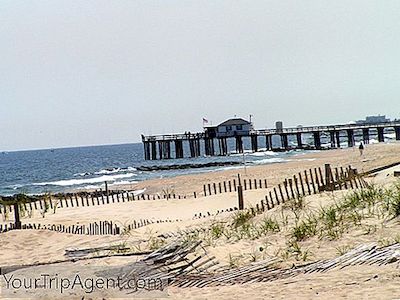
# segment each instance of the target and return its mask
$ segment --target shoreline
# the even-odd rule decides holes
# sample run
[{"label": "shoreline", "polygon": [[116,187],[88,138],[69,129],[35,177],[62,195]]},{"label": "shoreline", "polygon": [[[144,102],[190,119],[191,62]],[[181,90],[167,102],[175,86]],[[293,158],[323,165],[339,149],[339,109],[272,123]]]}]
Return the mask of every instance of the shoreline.
[{"label": "shoreline", "polygon": [[283,161],[257,165],[238,166],[228,170],[214,170],[201,172],[193,174],[178,175],[171,177],[149,179],[134,184],[120,185],[113,185],[109,188],[113,190],[124,189],[134,189],[141,190],[146,189],[146,193],[153,194],[161,191],[166,188],[173,189],[178,194],[191,194],[195,191],[200,192],[204,184],[237,178],[237,173],[246,178],[266,178],[270,184],[277,184],[286,177],[294,175],[306,169],[317,167],[322,167],[326,162],[334,166],[351,166],[357,168],[359,172],[364,172],[386,165],[393,163],[400,162],[400,142],[393,143],[377,144],[370,144],[365,147],[363,156],[360,156],[358,149],[352,148],[335,149],[327,151],[316,151],[309,153],[301,153],[290,156]]}]

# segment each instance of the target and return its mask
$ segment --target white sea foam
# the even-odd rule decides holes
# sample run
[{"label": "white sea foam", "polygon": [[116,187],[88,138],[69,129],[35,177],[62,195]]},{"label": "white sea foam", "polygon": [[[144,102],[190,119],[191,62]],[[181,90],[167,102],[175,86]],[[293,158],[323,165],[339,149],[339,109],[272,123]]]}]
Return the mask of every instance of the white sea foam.
[{"label": "white sea foam", "polygon": [[119,168],[107,169],[103,169],[99,171],[94,173],[94,174],[98,175],[102,175],[113,174],[126,171],[137,171],[137,169],[133,167],[121,168],[117,167]]},{"label": "white sea foam", "polygon": [[79,176],[82,177],[90,175],[90,173],[86,172],[82,173],[77,173],[72,176],[77,177]]},{"label": "white sea foam", "polygon": [[117,173],[122,169],[118,168],[113,168],[115,169],[103,169],[99,171],[94,173],[94,174],[98,175],[111,174]]},{"label": "white sea foam", "polygon": [[271,151],[265,151],[261,152],[255,152],[248,155],[259,157],[268,156],[274,156],[279,155],[279,153]]},{"label": "white sea foam", "polygon": [[301,158],[296,160],[305,161],[314,161],[317,159],[315,158]]},{"label": "white sea foam", "polygon": [[396,134],[394,133],[388,133],[384,134],[384,137],[390,139],[395,139],[396,138]]},{"label": "white sea foam", "polygon": [[104,175],[99,177],[83,179],[74,179],[64,180],[49,182],[34,183],[33,185],[40,186],[52,185],[59,186],[69,186],[87,184],[99,183],[101,182],[110,181],[114,182],[118,179],[124,178],[128,178],[133,176],[136,174],[130,173],[126,173],[128,174],[110,175]]},{"label": "white sea foam", "polygon": [[222,171],[235,169],[239,169],[244,167],[244,165],[240,165],[236,166],[231,166],[219,168],[218,168],[213,171]]},{"label": "white sea foam", "polygon": [[273,163],[289,161],[289,160],[286,159],[286,160],[282,158],[277,157],[275,158],[269,158],[258,160],[251,163],[254,164],[264,164]]},{"label": "white sea foam", "polygon": [[138,183],[138,181],[131,181],[124,180],[120,181],[116,181],[111,184],[112,185],[125,185]]},{"label": "white sea foam", "polygon": [[8,188],[13,188],[11,189],[16,190],[24,186],[25,185],[18,184],[14,184],[16,185],[8,186]]},{"label": "white sea foam", "polygon": [[80,188],[80,189],[85,190],[90,190],[88,189],[93,190],[99,189],[105,186],[103,185],[87,185],[85,186]]},{"label": "white sea foam", "polygon": [[375,139],[370,139],[369,142],[369,144],[375,144],[379,143],[379,141]]},{"label": "white sea foam", "polygon": [[242,153],[237,153],[236,151],[232,151],[230,152],[230,156],[256,156],[260,157],[265,156],[274,156],[279,155],[279,153],[272,151],[261,151],[263,149],[259,149],[260,151],[256,152],[252,152],[252,150],[244,150],[244,152]]}]

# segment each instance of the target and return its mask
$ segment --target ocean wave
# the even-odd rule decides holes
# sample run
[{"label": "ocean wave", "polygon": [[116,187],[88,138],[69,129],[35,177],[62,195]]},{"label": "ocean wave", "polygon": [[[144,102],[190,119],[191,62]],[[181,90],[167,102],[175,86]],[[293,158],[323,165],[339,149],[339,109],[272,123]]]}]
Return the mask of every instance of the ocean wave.
[{"label": "ocean wave", "polygon": [[87,185],[80,188],[78,189],[83,190],[96,190],[104,187],[104,185],[102,184],[100,185]]},{"label": "ocean wave", "polygon": [[99,171],[93,173],[87,172],[77,173],[72,176],[77,177],[84,177],[94,175],[106,175],[118,173],[128,172],[132,172],[137,171],[137,169],[133,167],[121,167],[123,168],[118,167],[116,168],[108,168],[102,169]]},{"label": "ocean wave", "polygon": [[115,186],[116,185],[124,185],[135,184],[139,182],[137,181],[130,181],[126,180],[122,180],[120,181],[116,181],[111,184],[111,185]]},{"label": "ocean wave", "polygon": [[94,174],[99,175],[112,174],[120,172],[121,169],[119,168],[115,168],[111,169],[103,169],[99,171],[94,173]]},{"label": "ocean wave", "polygon": [[261,151],[263,152],[259,151],[261,152],[255,152],[248,155],[253,156],[260,157],[269,156],[274,156],[279,155],[279,153],[271,151]]},{"label": "ocean wave", "polygon": [[9,188],[13,190],[17,190],[25,186],[21,184],[14,184],[16,185],[12,185],[5,188]]},{"label": "ocean wave", "polygon": [[219,168],[218,168],[213,171],[223,171],[236,169],[240,169],[244,167],[244,165],[240,165],[236,166],[231,166]]},{"label": "ocean wave", "polygon": [[259,151],[255,152],[254,152],[251,150],[244,150],[244,152],[242,153],[236,153],[238,152],[234,150],[230,152],[230,156],[234,156],[232,157],[239,156],[254,156],[258,157],[269,156],[276,156],[280,154],[279,152],[276,152],[268,150],[265,148],[260,148]]},{"label": "ocean wave", "polygon": [[268,158],[255,161],[251,162],[251,164],[257,164],[255,165],[261,164],[265,164],[281,162],[289,161],[289,160],[278,157],[274,158]]},{"label": "ocean wave", "polygon": [[[296,160],[305,161],[314,161],[317,159],[315,158],[300,158]],[[291,160],[286,160],[289,161]]]},{"label": "ocean wave", "polygon": [[82,173],[77,173],[72,176],[77,177],[79,176],[80,177],[90,176],[92,174],[88,172],[84,172]]},{"label": "ocean wave", "polygon": [[378,140],[374,139],[370,139],[369,142],[369,144],[377,144],[380,142]]},{"label": "ocean wave", "polygon": [[94,174],[98,175],[111,174],[122,172],[129,171],[137,171],[137,169],[133,167],[125,167],[121,168],[119,167],[117,168],[103,169],[99,171],[94,173]]},{"label": "ocean wave", "polygon": [[396,138],[396,134],[394,133],[386,133],[385,132],[384,137],[390,139],[395,139]]},{"label": "ocean wave", "polygon": [[69,186],[87,184],[99,183],[102,182],[109,181],[113,182],[117,180],[117,179],[133,177],[136,174],[130,173],[126,173],[128,174],[110,175],[105,175],[98,177],[83,179],[73,179],[63,180],[48,182],[35,183],[32,185],[39,186],[45,186],[49,185],[58,186]]}]

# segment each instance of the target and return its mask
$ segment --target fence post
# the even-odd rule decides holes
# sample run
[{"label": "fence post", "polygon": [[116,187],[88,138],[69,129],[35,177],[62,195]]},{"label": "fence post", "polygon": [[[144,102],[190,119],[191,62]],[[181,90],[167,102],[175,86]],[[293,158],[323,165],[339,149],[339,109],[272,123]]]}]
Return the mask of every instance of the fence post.
[{"label": "fence post", "polygon": [[325,164],[325,180],[326,190],[331,191],[333,190],[332,185],[333,180],[332,175],[330,164]]},{"label": "fence post", "polygon": [[238,202],[239,210],[243,210],[244,208],[244,207],[243,190],[241,185],[240,176],[238,173],[238,179],[239,185],[237,186],[238,198]]},{"label": "fence post", "polygon": [[106,180],[105,182],[105,190],[106,194],[107,204],[109,203],[109,195],[108,184]]},{"label": "fence post", "polygon": [[16,203],[12,206],[14,206],[14,210],[15,222],[15,229],[21,229],[21,224],[19,212],[19,207],[18,203]]}]

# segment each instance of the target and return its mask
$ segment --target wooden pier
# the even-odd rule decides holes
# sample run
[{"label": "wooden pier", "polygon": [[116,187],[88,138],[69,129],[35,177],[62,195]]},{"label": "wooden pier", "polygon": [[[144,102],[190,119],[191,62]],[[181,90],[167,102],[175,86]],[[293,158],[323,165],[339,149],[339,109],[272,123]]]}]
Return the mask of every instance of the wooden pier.
[{"label": "wooden pier", "polygon": [[[230,153],[229,145],[228,141],[233,139],[235,147],[230,151],[236,151],[236,153],[244,153],[244,149],[243,138],[249,138],[252,152],[257,152],[261,147],[269,151],[285,151],[293,149],[314,149],[318,150],[323,149],[321,140],[322,136],[326,137],[330,143],[330,148],[340,148],[342,142],[347,142],[347,147],[352,147],[356,145],[355,138],[357,135],[364,144],[369,144],[372,130],[376,131],[376,138],[380,143],[385,141],[384,134],[386,130],[393,130],[396,140],[400,140],[400,121],[389,122],[374,124],[351,124],[318,126],[271,129],[252,130],[245,134],[237,134],[233,136],[219,136],[212,132],[208,132],[206,127],[204,132],[148,136],[142,135],[142,140],[144,147],[144,156],[146,160],[168,159],[190,157],[198,157],[203,154],[207,156],[224,156]],[[304,145],[303,136],[307,134],[311,136],[313,141],[312,145]],[[280,137],[280,147],[274,147],[272,141],[275,136]],[[297,142],[296,146],[289,145],[289,136]],[[264,147],[260,144],[260,140],[264,140]],[[203,153],[200,148],[204,149]]]}]

